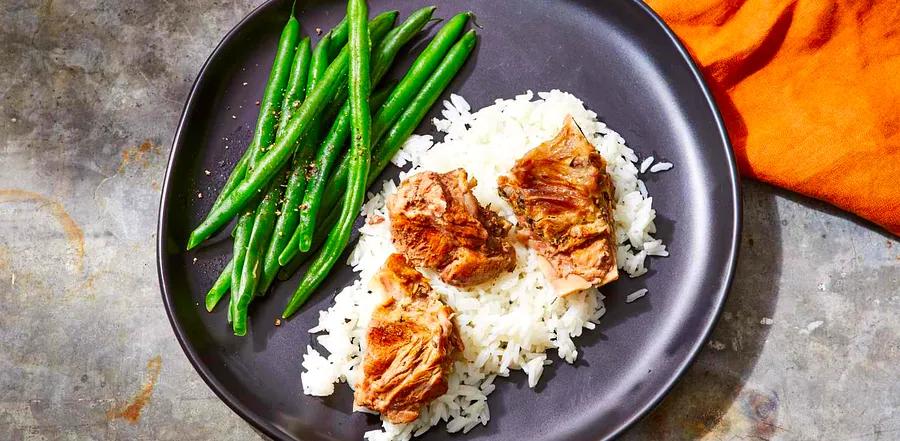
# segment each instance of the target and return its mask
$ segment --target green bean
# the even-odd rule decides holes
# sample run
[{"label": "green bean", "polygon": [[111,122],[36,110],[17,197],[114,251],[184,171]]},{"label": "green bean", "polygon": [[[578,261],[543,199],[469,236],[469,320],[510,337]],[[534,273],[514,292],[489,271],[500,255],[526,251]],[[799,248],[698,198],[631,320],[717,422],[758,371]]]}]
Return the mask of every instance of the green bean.
[{"label": "green bean", "polygon": [[[225,224],[244,207],[272,181],[296,149],[297,141],[305,135],[311,122],[321,111],[330,100],[341,84],[348,79],[346,73],[349,62],[349,49],[345,47],[327,70],[320,85],[311,92],[284,129],[284,135],[276,139],[274,146],[263,156],[258,165],[250,170],[244,180],[227,196],[223,199],[219,207],[208,214],[206,218],[191,234],[186,249],[194,248]],[[390,28],[397,12],[383,13],[374,19],[371,28],[373,41],[380,41]]]},{"label": "green bean", "polygon": [[[415,61],[376,116],[373,123],[373,143],[377,145],[384,133],[397,119],[402,112],[407,109],[410,103],[441,62],[451,47],[456,43],[472,13],[464,12],[453,17],[435,36]],[[323,194],[322,207],[329,209],[336,204],[346,185],[349,162],[344,158],[327,184],[328,191]]]},{"label": "green bean", "polygon": [[[292,162],[292,170],[288,179],[280,211],[271,240],[263,258],[263,271],[257,290],[261,295],[266,292],[274,279],[280,266],[277,257],[290,239],[290,232],[294,230],[297,224],[299,205],[305,191],[307,178],[307,170],[320,130],[319,118],[315,118],[311,123],[310,133],[302,139]],[[328,67],[329,49],[331,41],[331,32],[321,39],[312,56],[312,61],[309,67],[309,88],[313,89],[318,84]]]},{"label": "green bean", "polygon": [[252,171],[256,166],[263,155],[275,139],[276,126],[278,119],[277,114],[281,106],[291,71],[299,34],[299,22],[292,14],[283,30],[273,64],[260,105],[258,121],[250,145],[256,149],[250,157],[248,165],[248,171]]},{"label": "green bean", "polygon": [[[343,203],[341,215],[336,225],[332,230],[325,244],[308,270],[281,316],[287,318],[297,311],[324,279],[348,243],[350,232],[357,216],[364,196],[366,187],[375,181],[378,175],[390,159],[409,137],[461,68],[474,48],[477,38],[475,31],[471,29],[455,44],[407,108],[387,133],[371,158],[371,174],[366,175],[359,172],[365,170],[368,161],[359,161],[358,151],[352,151],[348,156],[351,160],[350,177]],[[353,26],[351,21],[351,39]]]},{"label": "green bean", "polygon": [[[327,179],[349,133],[350,117],[349,102],[345,103],[328,136],[320,149],[313,168],[314,176],[300,206],[300,213],[298,226],[287,247],[291,249],[285,255],[285,262],[290,261],[290,255],[297,251],[306,252],[311,248],[316,218]],[[420,31],[430,19],[436,7],[430,6],[414,11],[407,20],[388,34],[373,55],[372,70],[372,81],[377,84],[386,73],[400,49]],[[382,104],[372,104],[376,109]]]},{"label": "green bean", "polygon": [[349,240],[350,232],[364,199],[368,173],[370,165],[371,117],[368,99],[371,90],[370,51],[368,35],[367,10],[365,0],[349,0],[347,15],[350,30],[348,45],[350,49],[349,88],[349,97],[351,113],[351,147],[348,153],[351,163],[351,168],[347,191],[344,196],[341,214],[336,225],[332,230],[323,248],[311,265],[286,308],[283,317],[291,316],[312,290],[318,286],[336,262]]},{"label": "green bean", "polygon": [[372,53],[372,81],[375,85],[382,79],[389,69],[400,50],[414,37],[418,34],[431,19],[433,14],[437,6],[427,6],[412,12],[406,20],[391,31]]},{"label": "green bean", "polygon": [[230,317],[233,319],[236,315],[236,309],[242,271],[253,220],[254,220],[254,212],[250,211],[241,215],[238,220],[238,224],[233,241],[233,261],[231,281],[231,293],[229,307]]},{"label": "green bean", "polygon": [[334,27],[329,32],[332,41],[332,45],[329,47],[328,54],[329,60],[333,60],[338,54],[340,50],[348,42],[348,32],[349,30],[347,21],[345,17]]},{"label": "green bean", "polygon": [[248,307],[254,296],[259,282],[263,259],[262,255],[267,247],[273,231],[278,203],[281,197],[281,191],[283,183],[286,177],[285,172],[272,183],[270,190],[263,199],[257,210],[255,221],[253,225],[244,260],[239,289],[232,292],[237,299],[233,324],[233,330],[236,336],[247,335]]},{"label": "green bean", "polygon": [[332,43],[331,33],[324,35],[313,52],[311,63],[309,67],[309,89],[312,90],[318,85],[329,65],[329,49]]},{"label": "green bean", "polygon": [[292,65],[288,83],[280,109],[280,115],[278,127],[276,133],[276,138],[286,121],[290,120],[293,114],[294,109],[300,106],[306,96],[309,68],[311,61],[311,45],[309,37],[305,37],[299,45]]},{"label": "green bean", "polygon": [[229,291],[232,273],[233,264],[233,260],[229,260],[228,264],[224,268],[215,282],[208,292],[205,299],[205,306],[208,312],[212,312],[212,311],[224,295]]}]

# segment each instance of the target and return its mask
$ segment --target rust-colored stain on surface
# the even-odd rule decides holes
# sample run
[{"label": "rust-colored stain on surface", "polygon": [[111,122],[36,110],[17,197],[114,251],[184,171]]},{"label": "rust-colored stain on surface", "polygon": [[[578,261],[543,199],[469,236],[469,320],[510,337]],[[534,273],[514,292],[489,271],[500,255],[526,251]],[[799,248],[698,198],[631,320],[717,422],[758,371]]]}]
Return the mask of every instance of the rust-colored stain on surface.
[{"label": "rust-colored stain on surface", "polygon": [[771,439],[781,427],[777,426],[778,406],[779,401],[777,395],[764,393],[750,389],[744,396],[744,415],[751,424],[751,433],[756,437],[760,439]]},{"label": "rust-colored stain on surface", "polygon": [[86,291],[91,290],[95,287],[94,286],[96,279],[97,274],[95,273],[90,275],[89,275],[80,286],[79,292],[80,291]]},{"label": "rust-colored stain on surface", "polygon": [[162,362],[161,358],[158,354],[147,362],[147,378],[140,391],[123,406],[108,410],[106,416],[108,420],[113,420],[119,418],[123,419],[131,424],[136,424],[139,422],[142,410],[151,399],[155,385],[158,379],[160,373]]},{"label": "rust-colored stain on surface", "polygon": [[147,156],[152,153],[152,154],[159,155],[159,147],[154,145],[148,138],[142,142],[139,146],[131,148],[125,148],[121,154],[122,160],[118,169],[118,172],[122,172],[128,164],[138,164],[142,167],[147,167],[150,165],[150,161]]},{"label": "rust-colored stain on surface", "polygon": [[19,189],[0,189],[0,204],[10,202],[31,202],[39,204],[39,206],[48,208],[53,216],[57,219],[68,241],[74,249],[75,255],[75,265],[78,271],[82,269],[84,253],[84,238],[83,231],[65,209],[61,203],[38,193]]},{"label": "rust-colored stain on surface", "polygon": [[98,270],[98,272],[94,272],[87,275],[82,282],[67,289],[61,299],[65,301],[75,301],[96,300],[96,294],[94,290],[97,278],[100,273]]}]

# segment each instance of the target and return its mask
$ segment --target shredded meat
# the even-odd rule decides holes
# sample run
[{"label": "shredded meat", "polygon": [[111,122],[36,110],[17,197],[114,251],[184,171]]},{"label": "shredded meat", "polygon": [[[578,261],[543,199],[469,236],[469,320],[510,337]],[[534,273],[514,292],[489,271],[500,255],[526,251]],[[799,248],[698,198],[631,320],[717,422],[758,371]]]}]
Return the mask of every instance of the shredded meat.
[{"label": "shredded meat", "polygon": [[507,176],[501,176],[498,181],[499,194],[510,203],[518,219],[517,231],[523,240],[542,257],[542,269],[551,280],[557,293],[563,295],[608,283],[617,279],[616,246],[613,215],[614,191],[610,177],[606,173],[606,163],[579,128],[572,117],[568,116],[561,130],[554,138],[535,147],[518,160]]},{"label": "shredded meat", "polygon": [[392,240],[397,249],[416,265],[435,269],[440,272],[441,280],[456,286],[469,286],[484,282],[516,267],[516,253],[508,237],[511,224],[491,210],[480,205],[470,190],[477,185],[475,179],[468,179],[467,174],[462,168],[446,173],[422,172],[410,177],[401,184],[396,194],[388,200],[388,209],[390,213]]},{"label": "shredded meat", "polygon": [[419,416],[421,407],[447,392],[447,379],[450,373],[454,354],[464,348],[453,319],[454,310],[442,302],[423,276],[400,254],[392,254],[374,279],[373,287],[385,294],[385,300],[374,311],[366,336],[367,345],[363,367],[364,377],[354,393],[355,404],[380,412],[391,423],[409,423]]}]

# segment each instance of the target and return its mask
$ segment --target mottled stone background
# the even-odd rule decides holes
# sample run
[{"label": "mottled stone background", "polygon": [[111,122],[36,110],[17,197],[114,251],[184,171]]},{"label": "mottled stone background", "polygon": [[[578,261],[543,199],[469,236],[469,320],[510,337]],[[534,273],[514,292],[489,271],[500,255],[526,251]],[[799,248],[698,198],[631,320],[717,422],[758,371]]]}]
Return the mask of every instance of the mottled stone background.
[{"label": "mottled stone background", "polygon": [[[188,363],[173,336],[160,300],[155,263],[155,226],[160,184],[177,117],[198,69],[222,36],[260,1],[131,1],[49,0],[45,2],[5,0],[0,11],[0,419],[0,440],[110,439],[133,440],[256,440],[255,432],[212,394]],[[726,311],[704,353],[664,404],[628,434],[626,440],[676,440],[680,439],[897,440],[900,432],[900,244],[877,229],[823,205],[760,184],[745,182],[745,225],[739,269]]]}]

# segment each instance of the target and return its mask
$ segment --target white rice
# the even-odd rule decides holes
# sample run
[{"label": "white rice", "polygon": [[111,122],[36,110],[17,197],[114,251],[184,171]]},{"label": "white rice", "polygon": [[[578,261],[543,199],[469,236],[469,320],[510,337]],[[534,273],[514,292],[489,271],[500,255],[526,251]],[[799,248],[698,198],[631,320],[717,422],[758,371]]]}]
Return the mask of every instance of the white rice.
[{"label": "white rice", "polygon": [[[513,369],[525,372],[530,387],[536,386],[546,365],[551,364],[546,352],[553,349],[565,362],[573,363],[579,353],[573,339],[594,328],[605,311],[600,293],[594,288],[562,298],[556,296],[539,270],[534,252],[517,243],[518,264],[515,270],[489,283],[463,290],[445,284],[432,272],[424,271],[434,288],[455,311],[465,349],[449,380],[449,391],[428,405],[415,422],[399,426],[383,421],[383,429],[367,432],[364,438],[374,441],[408,440],[444,420],[447,432],[466,432],[490,419],[487,397],[494,389],[496,376],[507,377]],[[617,231],[619,268],[633,278],[646,273],[647,256],[668,256],[664,243],[653,238],[655,211],[637,172],[637,155],[625,145],[624,139],[605,125],[573,95],[555,90],[534,95],[531,91],[471,113],[469,104],[457,94],[444,103],[443,118],[433,120],[435,127],[446,135],[441,143],[434,144],[431,136],[412,136],[393,159],[395,165],[413,167],[399,178],[424,170],[446,172],[461,166],[479,182],[473,193],[481,201],[515,224],[515,217],[509,205],[498,195],[496,181],[527,151],[558,133],[565,116],[570,113],[607,162],[607,171],[614,181],[617,205],[614,215]],[[347,262],[361,277],[336,295],[333,307],[321,312],[318,325],[313,329],[319,349],[307,346],[301,377],[304,394],[322,396],[333,394],[335,383],[345,382],[352,388],[361,378],[360,366],[365,348],[365,333],[372,311],[381,298],[367,289],[370,279],[394,250],[390,238],[389,219],[384,200],[396,190],[397,182],[387,181],[376,195],[371,193],[361,212],[370,219],[385,219],[381,222],[360,228],[360,239]]]},{"label": "white rice", "polygon": [[652,173],[655,173],[663,171],[666,171],[672,168],[673,168],[673,164],[668,162],[659,162],[655,164],[648,170]]},{"label": "white rice", "polygon": [[655,158],[653,156],[649,156],[641,162],[640,167],[640,173],[646,173],[647,170],[653,162]]},{"label": "white rice", "polygon": [[644,296],[645,296],[648,291],[646,288],[643,288],[631,293],[627,295],[625,301],[626,303],[630,303]]}]

